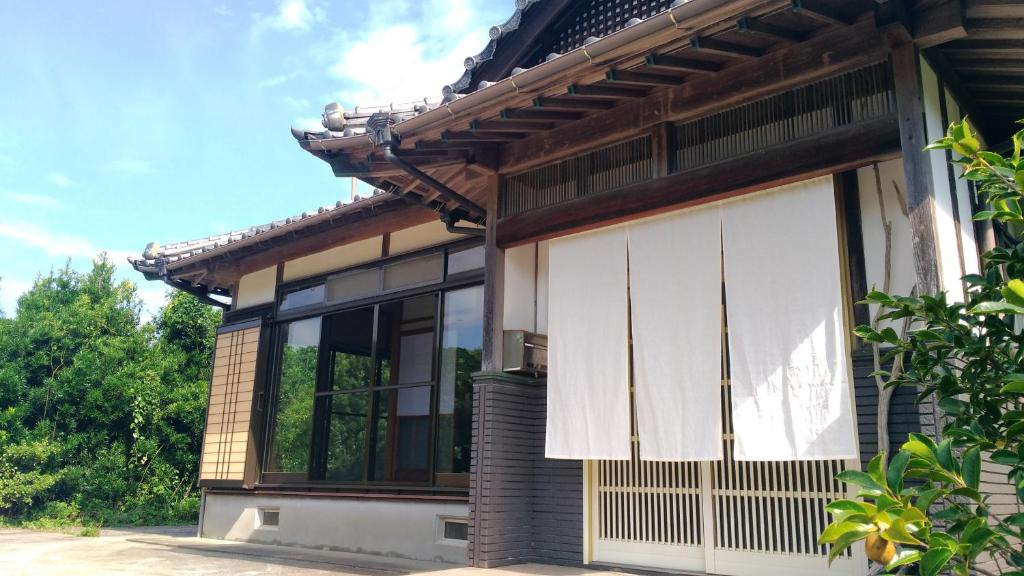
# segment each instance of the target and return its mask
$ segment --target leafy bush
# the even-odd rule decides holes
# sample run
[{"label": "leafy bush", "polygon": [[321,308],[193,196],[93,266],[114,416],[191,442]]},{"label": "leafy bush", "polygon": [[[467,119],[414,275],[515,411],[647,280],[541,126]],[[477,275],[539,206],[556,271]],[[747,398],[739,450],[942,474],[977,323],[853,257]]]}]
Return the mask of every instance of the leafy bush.
[{"label": "leafy bush", "polygon": [[908,320],[912,328],[903,338],[891,328],[858,327],[857,334],[866,341],[891,346],[888,358],[910,358],[899,374],[882,373],[890,386],[916,386],[919,401],[934,398],[946,416],[940,444],[923,435],[913,435],[887,465],[884,453],[871,461],[867,472],[845,471],[838,478],[859,487],[862,501],[842,500],[828,505],[834,519],[821,536],[821,542],[832,544],[832,557],[862,539],[872,560],[884,564],[887,571],[915,569],[922,575],[983,573],[977,562],[991,556],[999,561],[1003,574],[1024,575],[1024,553],[1021,549],[1024,512],[1000,517],[979,490],[983,456],[1008,467],[1007,482],[1014,488],[1018,503],[1024,503],[1024,339],[1016,321],[1024,311],[1024,163],[1020,158],[1024,130],[1013,136],[1013,152],[1007,157],[983,150],[966,121],[951,125],[946,137],[929,147],[957,152],[964,177],[974,182],[991,209],[977,214],[975,219],[989,219],[1011,239],[1010,246],[993,249],[983,256],[983,274],[964,277],[967,288],[966,303],[948,303],[944,294],[917,297],[893,296],[880,292],[869,293],[867,301],[882,307],[881,319]]},{"label": "leafy bush", "polygon": [[66,267],[38,279],[31,290],[20,298],[15,316],[0,318],[0,512],[10,521],[47,529],[83,525],[93,533],[97,524],[157,524],[195,521],[198,509],[196,481],[211,355],[219,312],[178,291],[151,323],[140,322],[141,305],[133,283],[114,281],[114,267],[101,257],[85,275]]}]

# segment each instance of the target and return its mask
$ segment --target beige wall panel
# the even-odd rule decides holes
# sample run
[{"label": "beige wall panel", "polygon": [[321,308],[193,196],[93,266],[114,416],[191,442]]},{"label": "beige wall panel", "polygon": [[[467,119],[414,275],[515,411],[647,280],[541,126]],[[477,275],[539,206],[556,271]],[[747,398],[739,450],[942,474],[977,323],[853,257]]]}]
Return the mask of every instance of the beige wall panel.
[{"label": "beige wall panel", "polygon": [[536,332],[547,335],[548,329],[548,241],[543,241],[538,243],[537,257],[537,283],[536,328]]},{"label": "beige wall panel", "polygon": [[260,328],[250,328],[243,330],[219,334],[217,338],[213,373],[211,378],[210,391],[200,470],[200,480],[242,480],[248,451],[249,426],[255,379],[255,368]]},{"label": "beige wall panel", "polygon": [[377,236],[337,247],[285,262],[283,277],[283,281],[287,282],[320,274],[331,272],[359,264],[380,259],[383,241],[383,236]]},{"label": "beige wall panel", "polygon": [[[466,238],[464,235],[449,233],[442,222],[438,220],[428,223],[400,230],[391,233],[389,243],[389,254],[395,255]],[[469,226],[469,224],[459,224]]]},{"label": "beige wall panel", "polygon": [[276,266],[273,266],[245,275],[240,278],[232,306],[233,310],[240,309],[273,302],[275,297],[276,281]]},{"label": "beige wall panel", "polygon": [[536,243],[505,249],[504,313],[503,330],[526,330],[531,332],[536,330],[536,296],[537,292],[536,275]]}]

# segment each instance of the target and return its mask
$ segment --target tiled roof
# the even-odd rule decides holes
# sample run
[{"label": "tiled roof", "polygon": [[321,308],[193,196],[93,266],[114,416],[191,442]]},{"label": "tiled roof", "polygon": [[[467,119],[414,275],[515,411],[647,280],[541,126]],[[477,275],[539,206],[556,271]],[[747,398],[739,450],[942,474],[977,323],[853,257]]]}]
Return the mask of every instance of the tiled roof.
[{"label": "tiled roof", "polygon": [[166,266],[180,262],[221,249],[232,247],[244,241],[259,241],[275,233],[287,233],[362,206],[387,193],[381,190],[374,190],[372,196],[366,197],[355,196],[350,202],[338,201],[335,205],[319,207],[316,211],[308,211],[295,216],[207,237],[162,245],[151,241],[146,247],[141,258],[128,258],[129,263],[138,271],[148,275],[161,275]]}]

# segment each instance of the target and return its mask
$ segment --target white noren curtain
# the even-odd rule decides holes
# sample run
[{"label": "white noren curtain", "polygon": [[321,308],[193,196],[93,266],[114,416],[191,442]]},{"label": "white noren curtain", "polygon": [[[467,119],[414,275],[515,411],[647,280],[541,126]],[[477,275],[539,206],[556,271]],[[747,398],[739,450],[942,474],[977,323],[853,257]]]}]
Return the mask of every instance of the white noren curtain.
[{"label": "white noren curtain", "polygon": [[857,458],[855,430],[850,396],[834,195],[832,177],[824,177],[776,189],[723,205],[723,240],[729,351],[731,366],[732,408],[736,460],[790,460],[848,459]]},{"label": "white noren curtain", "polygon": [[549,247],[549,352],[546,454],[547,458],[582,459],[630,459],[630,443],[626,231],[623,226],[551,240]]},{"label": "white noren curtain", "polygon": [[629,271],[635,394],[640,455],[643,460],[694,461],[722,459],[721,425],[722,329],[721,304],[721,223],[719,206],[712,206],[642,221],[628,225]]}]

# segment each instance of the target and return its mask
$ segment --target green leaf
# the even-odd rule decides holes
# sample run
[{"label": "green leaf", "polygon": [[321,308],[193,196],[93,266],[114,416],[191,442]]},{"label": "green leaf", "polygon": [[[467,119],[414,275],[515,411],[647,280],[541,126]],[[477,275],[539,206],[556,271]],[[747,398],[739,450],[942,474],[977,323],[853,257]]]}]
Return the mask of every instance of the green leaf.
[{"label": "green leaf", "polygon": [[932,448],[927,445],[921,440],[915,437],[914,439],[909,440],[902,445],[901,450],[909,453],[931,463],[937,463],[937,458]]},{"label": "green leaf", "polygon": [[979,447],[975,446],[968,449],[963,455],[962,470],[961,474],[967,487],[978,491],[981,471],[981,451]]},{"label": "green leaf", "polygon": [[897,518],[886,530],[882,532],[882,536],[888,540],[898,543],[903,544],[919,546],[924,544],[911,534],[911,529],[903,518]]},{"label": "green leaf", "polygon": [[987,301],[977,304],[969,311],[974,314],[1024,314],[1024,306],[1017,306],[1005,301]]},{"label": "green leaf", "polygon": [[947,397],[939,401],[939,407],[948,414],[955,416],[963,414],[971,406],[968,402],[952,397]]},{"label": "green leaf", "polygon": [[997,450],[992,453],[990,457],[994,463],[1012,466],[1019,464],[1021,459],[1015,452],[1003,449],[1001,450]]},{"label": "green leaf", "polygon": [[867,467],[868,474],[877,484],[883,488],[887,486],[886,474],[884,470],[885,466],[885,452],[881,452],[871,459]]},{"label": "green leaf", "polygon": [[1000,393],[1005,394],[1009,394],[1013,393],[1018,394],[1024,394],[1024,380],[1016,380],[1018,381],[1013,381],[1005,385],[1000,389]]},{"label": "green leaf", "polygon": [[902,566],[918,562],[922,559],[923,554],[920,550],[908,549],[900,549],[889,563],[885,567],[886,572],[890,572]]},{"label": "green leaf", "polygon": [[826,507],[826,511],[834,516],[848,514],[872,514],[873,510],[869,511],[868,507],[864,503],[847,499],[843,499],[831,502]]},{"label": "green leaf", "polygon": [[901,451],[894,456],[889,464],[887,474],[887,484],[894,493],[898,494],[902,491],[904,474],[910,459],[910,453]]},{"label": "green leaf", "polygon": [[823,544],[835,542],[843,535],[850,532],[862,532],[866,533],[874,530],[874,525],[868,521],[860,522],[843,521],[831,524],[823,531],[819,538],[819,544]]},{"label": "green leaf", "polygon": [[847,531],[837,538],[830,548],[828,560],[830,565],[836,558],[852,544],[860,540],[864,539],[867,535],[875,530],[875,526],[870,526],[869,529]]},{"label": "green leaf", "polygon": [[920,566],[920,572],[921,576],[935,576],[942,570],[953,555],[953,551],[947,548],[933,548],[926,552],[921,559]]},{"label": "green leaf", "polygon": [[1011,279],[1001,291],[1008,302],[1018,306],[1024,306],[1024,281],[1017,279]]},{"label": "green leaf", "polygon": [[870,495],[877,496],[885,492],[884,488],[867,473],[857,470],[844,470],[835,476],[841,481],[859,486]]}]

